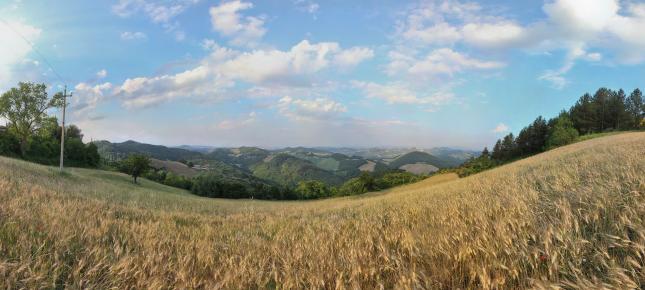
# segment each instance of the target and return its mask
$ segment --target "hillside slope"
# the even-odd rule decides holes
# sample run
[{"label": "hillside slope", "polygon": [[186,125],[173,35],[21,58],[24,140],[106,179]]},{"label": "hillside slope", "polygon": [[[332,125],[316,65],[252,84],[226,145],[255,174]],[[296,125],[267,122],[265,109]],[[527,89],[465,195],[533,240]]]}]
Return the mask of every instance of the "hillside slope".
[{"label": "hillside slope", "polygon": [[391,168],[401,168],[402,166],[414,164],[424,164],[431,165],[437,168],[447,168],[453,166],[453,162],[446,161],[434,156],[427,153],[418,151],[414,151],[400,156],[395,159],[388,164]]},{"label": "hillside slope", "polygon": [[0,158],[0,288],[156,288],[162,286],[176,288],[423,288],[439,289],[504,288],[590,288],[642,289],[645,284],[645,162],[645,133],[628,133],[576,143],[463,179],[434,184],[430,180],[378,194],[307,202],[234,201],[198,198],[181,191],[145,182],[143,186],[131,185],[126,176],[98,171],[75,169],[63,177],[51,168]]}]

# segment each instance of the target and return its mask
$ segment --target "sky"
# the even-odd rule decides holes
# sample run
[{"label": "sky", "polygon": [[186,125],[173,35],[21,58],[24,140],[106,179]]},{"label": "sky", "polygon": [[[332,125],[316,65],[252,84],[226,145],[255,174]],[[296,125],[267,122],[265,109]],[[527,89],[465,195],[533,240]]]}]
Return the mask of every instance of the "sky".
[{"label": "sky", "polygon": [[[552,117],[571,105],[582,95],[602,87],[630,90],[645,87],[645,1],[609,0],[459,1],[455,0],[401,1],[284,0],[280,1],[136,0],[87,1],[83,0],[0,0],[0,92],[26,81],[47,83],[52,94],[62,90],[65,84],[72,93],[66,121],[82,128],[86,140],[124,141],[129,140],[165,145],[256,146],[268,148],[286,146],[426,147],[446,146],[481,150],[509,132],[516,133],[538,116]],[[49,113],[60,116],[58,109]]]}]

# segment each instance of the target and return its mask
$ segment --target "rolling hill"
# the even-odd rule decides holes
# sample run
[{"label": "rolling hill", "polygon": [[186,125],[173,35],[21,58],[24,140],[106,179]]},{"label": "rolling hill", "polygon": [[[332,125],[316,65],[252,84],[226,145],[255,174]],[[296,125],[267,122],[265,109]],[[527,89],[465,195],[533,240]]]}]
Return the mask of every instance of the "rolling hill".
[{"label": "rolling hill", "polygon": [[442,168],[448,168],[454,166],[453,162],[444,160],[437,157],[424,152],[416,151],[402,155],[396,158],[387,165],[392,168],[403,169],[415,173],[421,172],[428,173],[436,171]]},{"label": "rolling hill", "polygon": [[134,185],[126,175],[96,170],[72,169],[62,176],[53,168],[0,157],[0,288],[188,288],[308,288],[539,289],[642,289],[645,284],[645,222],[645,133],[626,133],[576,143],[458,180],[452,175],[438,175],[421,182],[387,191],[352,197],[303,202],[237,201],[194,197],[186,192],[143,180],[141,185]]},{"label": "rolling hill", "polygon": [[130,140],[120,143],[112,143],[108,141],[98,141],[92,142],[97,146],[99,154],[105,158],[112,159],[121,159],[132,153],[139,153],[147,155],[152,158],[163,160],[175,161],[196,159],[201,158],[202,154],[198,152],[188,150],[179,148],[174,148],[158,145],[154,145],[141,143]]},{"label": "rolling hill", "polygon": [[321,181],[327,184],[335,186],[342,184],[344,179],[330,172],[318,167],[309,161],[292,156],[288,154],[283,153],[268,156],[265,160],[252,166],[251,170],[254,176],[264,179],[272,181],[278,184],[290,186],[296,186],[301,181],[307,181],[314,180]]}]

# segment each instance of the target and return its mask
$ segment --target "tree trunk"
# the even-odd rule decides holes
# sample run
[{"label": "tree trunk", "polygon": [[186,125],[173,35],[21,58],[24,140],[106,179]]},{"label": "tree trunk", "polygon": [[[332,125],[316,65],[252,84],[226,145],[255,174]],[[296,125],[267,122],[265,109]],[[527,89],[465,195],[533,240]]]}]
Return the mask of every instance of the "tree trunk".
[{"label": "tree trunk", "polygon": [[26,157],[26,153],[28,148],[28,140],[25,138],[21,138],[20,142],[20,146],[21,156],[23,159]]}]

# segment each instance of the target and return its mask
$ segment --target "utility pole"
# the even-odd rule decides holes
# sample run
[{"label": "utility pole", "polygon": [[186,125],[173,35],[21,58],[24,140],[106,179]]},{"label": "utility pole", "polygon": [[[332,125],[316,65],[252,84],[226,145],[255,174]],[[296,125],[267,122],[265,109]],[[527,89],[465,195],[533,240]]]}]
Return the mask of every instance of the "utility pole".
[{"label": "utility pole", "polygon": [[[63,103],[62,122],[61,139],[60,160],[59,166],[60,172],[63,172],[64,164],[64,151],[65,133],[66,129],[65,125],[66,105],[67,91],[67,87],[66,84],[64,90]],[[70,96],[71,98],[71,94],[70,92]]]}]

